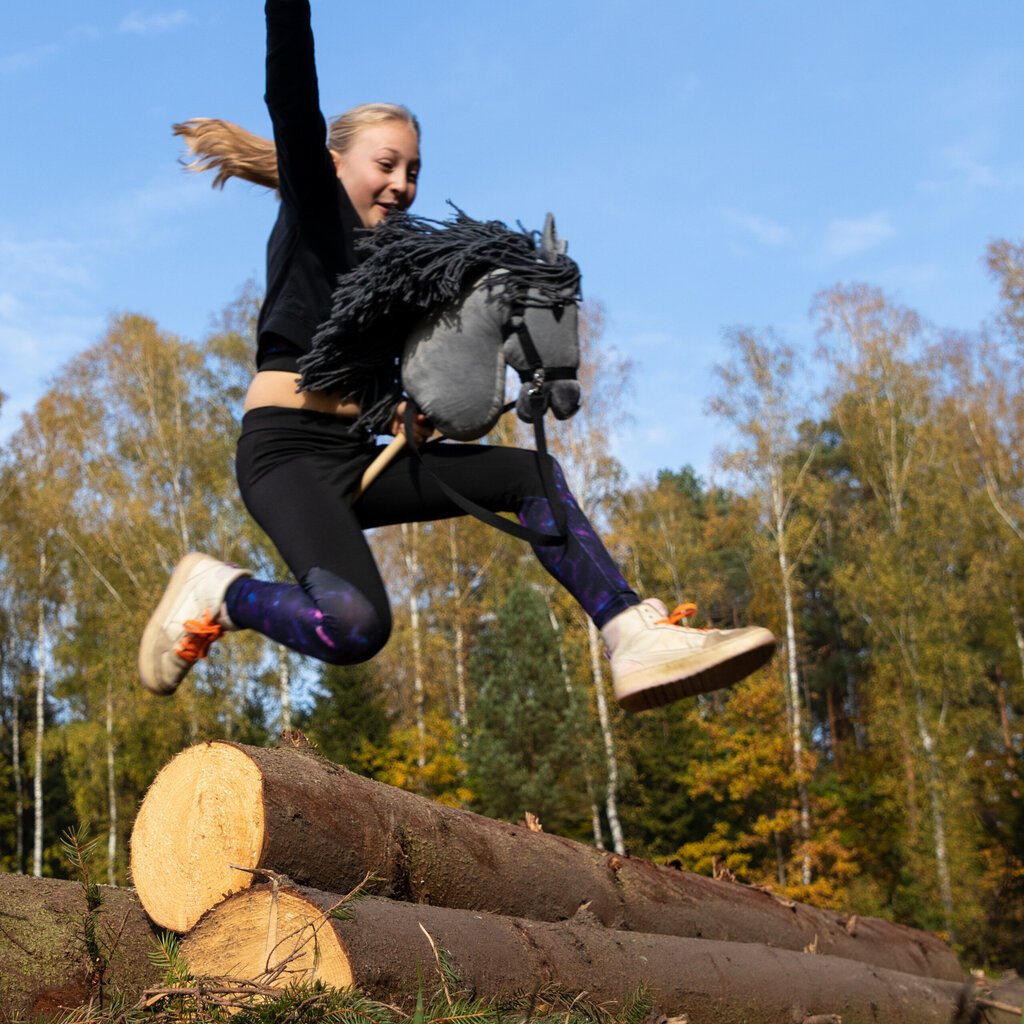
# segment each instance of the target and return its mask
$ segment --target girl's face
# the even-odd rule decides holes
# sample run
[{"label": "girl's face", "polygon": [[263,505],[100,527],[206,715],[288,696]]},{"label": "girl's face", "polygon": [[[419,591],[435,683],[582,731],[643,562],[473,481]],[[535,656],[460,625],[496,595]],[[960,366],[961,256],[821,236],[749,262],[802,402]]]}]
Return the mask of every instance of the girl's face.
[{"label": "girl's face", "polygon": [[404,121],[392,120],[360,129],[344,154],[333,153],[337,174],[364,226],[371,229],[383,220],[389,209],[396,208],[403,210],[411,205],[415,196],[420,163],[418,138],[414,129]]}]

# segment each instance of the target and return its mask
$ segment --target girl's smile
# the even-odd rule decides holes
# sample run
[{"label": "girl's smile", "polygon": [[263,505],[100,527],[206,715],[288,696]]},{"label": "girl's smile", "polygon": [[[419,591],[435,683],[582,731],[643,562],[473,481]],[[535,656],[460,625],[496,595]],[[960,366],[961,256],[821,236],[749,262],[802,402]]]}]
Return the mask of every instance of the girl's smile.
[{"label": "girl's smile", "polygon": [[418,135],[410,125],[400,120],[391,120],[361,129],[345,152],[333,154],[338,177],[365,227],[375,227],[393,209],[407,210],[415,198],[420,162]]}]

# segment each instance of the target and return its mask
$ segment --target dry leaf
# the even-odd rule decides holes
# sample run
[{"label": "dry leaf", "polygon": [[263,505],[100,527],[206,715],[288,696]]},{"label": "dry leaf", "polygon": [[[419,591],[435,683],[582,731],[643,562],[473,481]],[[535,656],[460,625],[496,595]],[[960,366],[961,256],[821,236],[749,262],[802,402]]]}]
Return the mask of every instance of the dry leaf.
[{"label": "dry leaf", "polygon": [[290,746],[296,749],[304,750],[305,749],[313,750],[315,747],[307,737],[299,729],[286,729],[281,732],[279,744],[282,746]]},{"label": "dry leaf", "polygon": [[724,859],[716,855],[712,858],[712,875],[714,879],[729,882],[737,882],[736,878],[726,865]]},{"label": "dry leaf", "polygon": [[689,1024],[689,1019],[686,1015],[674,1017],[669,1017],[662,1013],[655,1011],[651,1011],[640,1024]]}]

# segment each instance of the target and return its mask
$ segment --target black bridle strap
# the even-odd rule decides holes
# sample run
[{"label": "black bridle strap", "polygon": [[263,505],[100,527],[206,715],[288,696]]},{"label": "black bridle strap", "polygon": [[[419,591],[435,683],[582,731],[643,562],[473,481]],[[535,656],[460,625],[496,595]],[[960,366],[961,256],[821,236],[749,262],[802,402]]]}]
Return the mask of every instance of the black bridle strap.
[{"label": "black bridle strap", "polygon": [[499,530],[535,546],[553,546],[565,544],[567,537],[566,513],[554,482],[551,459],[547,452],[543,429],[543,395],[539,407],[534,409],[534,425],[537,448],[536,455],[546,498],[552,509],[559,533],[554,535],[543,533],[504,518],[465,497],[438,477],[426,464],[417,445],[408,439],[414,438],[414,420],[419,410],[414,401],[409,398],[404,413],[404,424],[408,447],[418,461],[420,468],[432,476],[435,482],[446,496],[465,512]]},{"label": "black bridle strap", "polygon": [[530,394],[530,398],[535,441],[535,454],[546,499],[552,511],[557,531],[556,539],[547,543],[563,543],[567,540],[568,531],[566,510],[554,479],[553,461],[547,449],[544,425],[544,395],[540,388]]},{"label": "black bridle strap", "polygon": [[524,319],[521,313],[515,313],[511,320],[511,329],[517,335],[531,374],[529,396],[532,422],[534,429],[537,462],[546,498],[553,513],[558,534],[563,544],[567,536],[567,523],[565,507],[555,484],[552,467],[552,460],[548,453],[543,421],[545,410],[544,384],[547,379],[547,374],[541,358]]}]

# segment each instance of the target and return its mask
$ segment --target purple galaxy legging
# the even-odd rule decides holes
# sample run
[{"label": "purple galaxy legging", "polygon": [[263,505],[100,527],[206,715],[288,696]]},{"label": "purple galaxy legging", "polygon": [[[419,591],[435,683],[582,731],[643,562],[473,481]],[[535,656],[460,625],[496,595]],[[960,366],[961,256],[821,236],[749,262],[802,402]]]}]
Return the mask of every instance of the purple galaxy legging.
[{"label": "purple galaxy legging", "polygon": [[[390,606],[382,578],[362,531],[396,523],[438,520],[464,514],[412,457],[400,454],[356,504],[351,503],[351,490],[378,449],[350,424],[335,417],[270,408],[245,415],[236,468],[243,499],[252,515],[273,541],[299,583],[267,582],[250,578],[235,580],[226,596],[227,610],[234,626],[254,629],[294,650],[334,664],[349,664],[368,660],[382,648],[392,630]],[[511,448],[433,443],[421,449],[424,461],[435,475],[470,500],[490,510],[514,512],[522,524],[543,533],[557,533],[551,506],[544,496],[535,452]],[[576,599],[599,627],[638,601],[568,489],[557,463],[553,475],[567,515],[568,538],[564,545],[534,547],[542,564]]]}]

